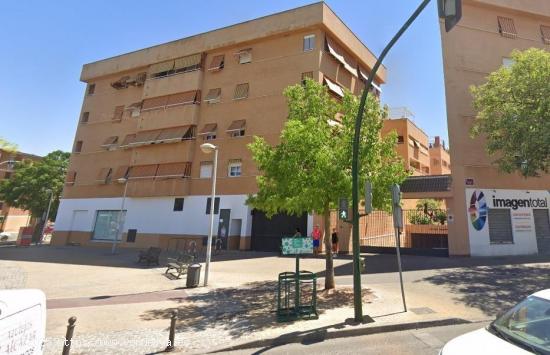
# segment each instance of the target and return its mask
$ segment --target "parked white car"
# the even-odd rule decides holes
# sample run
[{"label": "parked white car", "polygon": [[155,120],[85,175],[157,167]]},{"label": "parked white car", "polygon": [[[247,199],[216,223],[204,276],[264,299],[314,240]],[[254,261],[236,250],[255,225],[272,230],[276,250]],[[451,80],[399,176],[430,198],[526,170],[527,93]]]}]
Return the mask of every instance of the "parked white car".
[{"label": "parked white car", "polygon": [[550,355],[550,288],[531,295],[494,321],[486,328],[480,329],[460,336],[448,342],[441,351],[439,355],[450,355],[465,354],[469,355],[484,354],[510,355],[515,354],[535,354]]}]

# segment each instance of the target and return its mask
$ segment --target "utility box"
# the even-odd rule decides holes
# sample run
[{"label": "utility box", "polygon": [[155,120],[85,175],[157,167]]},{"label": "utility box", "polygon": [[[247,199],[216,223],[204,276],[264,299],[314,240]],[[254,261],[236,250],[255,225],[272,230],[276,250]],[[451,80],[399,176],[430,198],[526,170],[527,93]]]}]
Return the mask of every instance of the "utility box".
[{"label": "utility box", "polygon": [[193,264],[188,267],[187,273],[186,286],[186,287],[191,288],[197,287],[199,285],[200,281],[200,276],[202,265],[200,264]]}]

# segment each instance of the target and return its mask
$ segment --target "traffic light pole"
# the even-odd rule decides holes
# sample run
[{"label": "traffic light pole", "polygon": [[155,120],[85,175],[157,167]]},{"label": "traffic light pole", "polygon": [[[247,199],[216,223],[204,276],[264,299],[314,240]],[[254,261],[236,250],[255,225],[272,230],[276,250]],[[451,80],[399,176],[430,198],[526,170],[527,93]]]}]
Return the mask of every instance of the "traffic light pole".
[{"label": "traffic light pole", "polygon": [[359,150],[361,131],[361,127],[368,94],[375,76],[382,62],[389,51],[408,28],[415,20],[425,8],[431,0],[424,0],[421,4],[383,50],[368,77],[361,99],[355,124],[355,129],[352,154],[352,224],[353,268],[354,272],[353,276],[354,296],[354,318],[356,322],[363,322],[360,262],[359,227],[359,167]]}]

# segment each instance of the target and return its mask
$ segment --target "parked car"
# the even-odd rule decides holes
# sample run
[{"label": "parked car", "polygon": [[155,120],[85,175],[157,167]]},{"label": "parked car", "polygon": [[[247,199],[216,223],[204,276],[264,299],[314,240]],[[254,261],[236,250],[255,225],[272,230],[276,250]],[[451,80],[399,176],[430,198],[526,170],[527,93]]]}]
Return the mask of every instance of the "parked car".
[{"label": "parked car", "polygon": [[550,355],[550,288],[531,295],[492,322],[487,328],[480,329],[460,336],[448,342],[441,351],[439,355],[469,354],[467,355],[486,354],[510,355],[515,354],[535,354]]}]

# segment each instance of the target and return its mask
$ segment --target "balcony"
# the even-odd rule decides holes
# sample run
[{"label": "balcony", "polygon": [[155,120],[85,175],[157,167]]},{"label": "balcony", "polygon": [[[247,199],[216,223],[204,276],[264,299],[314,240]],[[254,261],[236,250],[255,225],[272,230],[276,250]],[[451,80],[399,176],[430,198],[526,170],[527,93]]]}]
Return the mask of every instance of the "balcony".
[{"label": "balcony", "polygon": [[142,111],[139,117],[138,128],[140,130],[160,129],[170,127],[186,125],[196,125],[198,121],[199,111],[199,105],[195,104],[189,104],[187,105],[180,105],[156,110]]},{"label": "balcony", "polygon": [[132,197],[147,197],[170,196],[184,196],[189,194],[189,178],[170,178],[164,179],[152,178],[150,179],[146,179],[128,180],[127,196]]},{"label": "balcony", "polygon": [[143,97],[145,99],[155,97],[168,95],[176,93],[191,91],[200,89],[200,84],[202,79],[203,71],[201,70],[195,70],[191,71],[158,78],[149,78],[145,83]]}]

